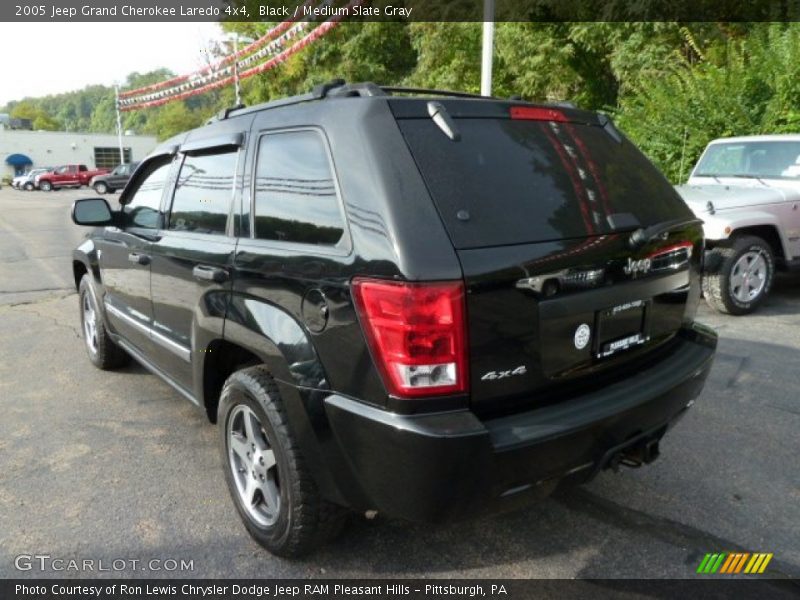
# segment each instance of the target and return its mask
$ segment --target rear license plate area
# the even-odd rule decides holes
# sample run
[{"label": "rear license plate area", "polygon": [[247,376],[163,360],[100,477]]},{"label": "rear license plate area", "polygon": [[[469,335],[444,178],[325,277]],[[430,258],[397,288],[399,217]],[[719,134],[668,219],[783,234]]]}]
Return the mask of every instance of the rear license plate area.
[{"label": "rear license plate area", "polygon": [[594,351],[596,358],[606,358],[645,343],[650,339],[647,333],[647,320],[649,303],[643,300],[636,300],[598,311],[596,315],[596,331]]}]

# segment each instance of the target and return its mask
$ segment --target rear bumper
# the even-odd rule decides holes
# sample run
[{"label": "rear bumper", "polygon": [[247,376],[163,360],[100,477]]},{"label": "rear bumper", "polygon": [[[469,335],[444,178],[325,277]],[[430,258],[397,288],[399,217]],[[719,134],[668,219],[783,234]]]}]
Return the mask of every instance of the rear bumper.
[{"label": "rear bumper", "polygon": [[682,331],[674,352],[656,364],[623,381],[555,405],[483,422],[470,410],[411,416],[393,414],[335,394],[325,399],[326,412],[335,439],[358,490],[342,491],[356,509],[371,509],[414,521],[441,521],[512,508],[548,494],[563,479],[587,480],[605,465],[611,451],[633,438],[659,438],[684,412],[701,391],[713,361],[717,340],[713,332],[698,325]]}]

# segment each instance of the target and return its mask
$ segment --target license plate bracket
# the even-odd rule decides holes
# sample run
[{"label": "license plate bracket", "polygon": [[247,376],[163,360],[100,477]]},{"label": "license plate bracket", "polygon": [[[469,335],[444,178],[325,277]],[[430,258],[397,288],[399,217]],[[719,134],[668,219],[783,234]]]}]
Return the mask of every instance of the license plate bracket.
[{"label": "license plate bracket", "polygon": [[641,345],[649,341],[648,326],[649,301],[641,300],[635,300],[598,311],[596,315],[594,354],[596,358],[606,358]]}]

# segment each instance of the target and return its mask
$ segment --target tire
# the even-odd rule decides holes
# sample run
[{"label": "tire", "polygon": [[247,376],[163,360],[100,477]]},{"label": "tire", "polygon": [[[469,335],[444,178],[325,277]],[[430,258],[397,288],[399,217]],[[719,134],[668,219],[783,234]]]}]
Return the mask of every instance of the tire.
[{"label": "tire", "polygon": [[90,360],[97,368],[104,370],[112,370],[126,365],[130,360],[130,356],[121,348],[112,341],[105,328],[104,323],[97,306],[95,297],[92,291],[89,275],[84,275],[79,286],[79,306],[81,329],[83,335],[85,347]]},{"label": "tire", "polygon": [[238,513],[250,535],[261,545],[275,555],[285,557],[298,557],[309,553],[318,545],[331,539],[341,532],[347,517],[347,510],[323,500],[305,463],[296,438],[289,424],[285,409],[274,381],[265,368],[257,366],[235,372],[224,383],[218,409],[219,446],[227,484]]},{"label": "tire", "polygon": [[44,182],[40,182],[39,186],[40,190],[47,192],[53,191],[53,187],[51,183],[47,181],[42,181]]},{"label": "tire", "polygon": [[771,287],[775,271],[775,262],[773,252],[769,244],[761,238],[754,236],[742,236],[733,238],[723,245],[716,246],[708,252],[703,280],[703,292],[707,303],[714,309],[720,312],[733,315],[742,315],[751,313],[765,300]]},{"label": "tire", "polygon": [[96,182],[93,187],[96,193],[102,195],[109,193],[109,189],[107,185],[103,182]]},{"label": "tire", "polygon": [[30,182],[29,182],[24,185],[24,190],[27,191],[33,191],[35,188],[34,184]]}]

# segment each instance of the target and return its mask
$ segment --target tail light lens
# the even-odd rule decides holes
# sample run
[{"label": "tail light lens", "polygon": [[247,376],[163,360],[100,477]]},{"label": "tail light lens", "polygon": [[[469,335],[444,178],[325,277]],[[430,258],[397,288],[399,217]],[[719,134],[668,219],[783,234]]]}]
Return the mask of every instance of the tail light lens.
[{"label": "tail light lens", "polygon": [[408,283],[358,278],[353,280],[353,290],[356,307],[371,350],[387,389],[392,396],[409,398],[467,392],[468,384],[464,286],[462,282],[426,283]]}]

